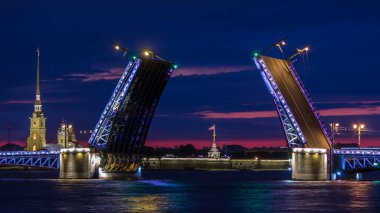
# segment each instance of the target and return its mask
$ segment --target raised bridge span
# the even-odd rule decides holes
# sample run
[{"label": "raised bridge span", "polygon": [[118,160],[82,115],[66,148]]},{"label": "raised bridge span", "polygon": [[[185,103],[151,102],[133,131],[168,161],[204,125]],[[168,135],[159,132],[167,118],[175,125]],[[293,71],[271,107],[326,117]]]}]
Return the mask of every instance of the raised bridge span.
[{"label": "raised bridge span", "polygon": [[154,58],[154,54],[151,58],[141,57],[130,61],[120,79],[110,99],[101,115],[99,120],[88,143],[99,152],[101,157],[100,166],[102,170],[102,174],[110,176],[115,175],[122,175],[122,173],[135,173],[142,162],[142,151],[151,122],[162,93],[173,71],[176,66],[160,57]]},{"label": "raised bridge span", "polygon": [[283,127],[286,135],[289,147],[322,148],[327,149],[331,149],[331,143],[325,126],[303,85],[290,61],[282,59],[273,58],[266,56],[262,56],[254,59],[260,70],[267,87],[272,96]]},{"label": "raised bridge span", "polygon": [[380,168],[379,159],[380,154],[379,150],[372,149],[368,148],[364,149],[333,149],[330,136],[325,124],[313,103],[294,66],[290,60],[270,57],[265,55],[255,54],[253,60],[258,68],[268,90],[272,96],[279,117],[285,134],[288,147],[292,149],[292,175],[293,179],[306,180],[326,180],[332,178],[336,174],[340,174],[343,172],[358,172],[378,170]]}]

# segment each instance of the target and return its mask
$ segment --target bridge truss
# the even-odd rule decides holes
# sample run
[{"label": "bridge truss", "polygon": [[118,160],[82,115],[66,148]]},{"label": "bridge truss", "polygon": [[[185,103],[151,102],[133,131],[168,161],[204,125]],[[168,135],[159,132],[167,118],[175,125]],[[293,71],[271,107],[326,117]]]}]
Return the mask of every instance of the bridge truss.
[{"label": "bridge truss", "polygon": [[261,75],[264,81],[264,82],[272,96],[273,97],[275,106],[287,139],[288,145],[290,148],[303,147],[306,142],[306,140],[301,131],[297,122],[294,117],[294,116],[286,102],[278,86],[269,70],[269,69],[265,63],[263,58],[256,58],[255,56],[254,61],[259,70],[261,70]]},{"label": "bridge truss", "polygon": [[111,97],[102,113],[100,118],[89,140],[89,142],[92,146],[101,150],[105,149],[112,126],[112,122],[123,99],[138,68],[140,64],[140,59],[136,60],[138,61],[133,61],[129,62],[122,75]]},{"label": "bridge truss", "polygon": [[380,170],[380,150],[372,149],[338,149],[340,150],[335,149],[334,151],[334,155],[339,157],[340,164],[340,168],[342,171],[351,172],[362,172],[367,171]]},{"label": "bridge truss", "polygon": [[38,167],[54,169],[58,169],[60,165],[59,166],[60,158],[60,152],[58,151],[11,151],[7,152],[0,152],[0,165],[13,166],[37,167]]}]

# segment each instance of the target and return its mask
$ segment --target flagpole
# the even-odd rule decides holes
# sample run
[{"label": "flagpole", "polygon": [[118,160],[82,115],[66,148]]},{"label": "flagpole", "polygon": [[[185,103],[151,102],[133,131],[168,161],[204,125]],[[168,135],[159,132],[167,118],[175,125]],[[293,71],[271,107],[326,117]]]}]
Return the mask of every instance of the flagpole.
[{"label": "flagpole", "polygon": [[213,138],[213,144],[216,144],[216,125],[214,124]]}]

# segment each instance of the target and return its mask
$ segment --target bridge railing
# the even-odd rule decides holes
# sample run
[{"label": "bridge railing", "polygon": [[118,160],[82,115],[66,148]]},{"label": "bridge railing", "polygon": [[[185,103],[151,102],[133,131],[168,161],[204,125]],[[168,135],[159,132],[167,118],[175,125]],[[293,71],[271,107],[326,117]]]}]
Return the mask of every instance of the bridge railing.
[{"label": "bridge railing", "polygon": [[59,168],[59,164],[60,152],[58,151],[47,151],[44,150],[40,151],[6,151],[0,152],[0,165],[14,166],[37,167],[42,167],[46,168],[57,169]]}]

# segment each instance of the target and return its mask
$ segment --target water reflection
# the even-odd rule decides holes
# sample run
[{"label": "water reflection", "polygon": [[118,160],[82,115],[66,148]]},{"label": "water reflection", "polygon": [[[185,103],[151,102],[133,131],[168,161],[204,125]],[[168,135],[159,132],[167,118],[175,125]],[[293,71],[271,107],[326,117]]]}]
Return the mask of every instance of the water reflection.
[{"label": "water reflection", "polygon": [[167,187],[174,187],[178,185],[176,183],[175,185],[172,181],[156,180],[139,180],[140,183],[144,183],[149,184],[156,186]]},{"label": "water reflection", "polygon": [[337,212],[356,211],[362,212],[367,211],[374,211],[375,207],[374,203],[378,198],[376,193],[373,189],[374,184],[371,182],[358,182],[352,181],[324,182],[279,181],[274,182],[248,183],[240,185],[237,189],[239,199],[235,202],[237,206],[241,206],[246,212],[250,212],[262,211],[266,212],[281,211],[288,211],[292,212],[299,211],[333,211]]},{"label": "water reflection", "polygon": [[349,200],[350,200],[349,204],[349,208],[352,209],[368,208],[372,206],[373,192],[373,183],[368,181],[364,182],[356,182],[352,181],[348,186]]},{"label": "water reflection", "polygon": [[320,182],[279,181],[251,180],[260,176],[266,179],[269,173],[239,172],[183,172],[173,173],[163,172],[161,177],[159,172],[152,173],[152,176],[140,181],[75,180],[7,179],[0,179],[0,212],[120,212],[276,212],[280,211],[297,212],[301,211],[308,212],[320,211],[339,212],[353,211],[358,212],[376,212],[380,207],[380,183],[365,181],[360,182],[352,181]]},{"label": "water reflection", "polygon": [[154,212],[158,212],[162,211],[167,210],[168,204],[168,197],[161,195],[162,196],[156,195],[144,195],[142,196],[128,197],[123,203],[124,208],[122,209],[127,210],[129,211],[127,212],[149,212],[147,211]]}]

